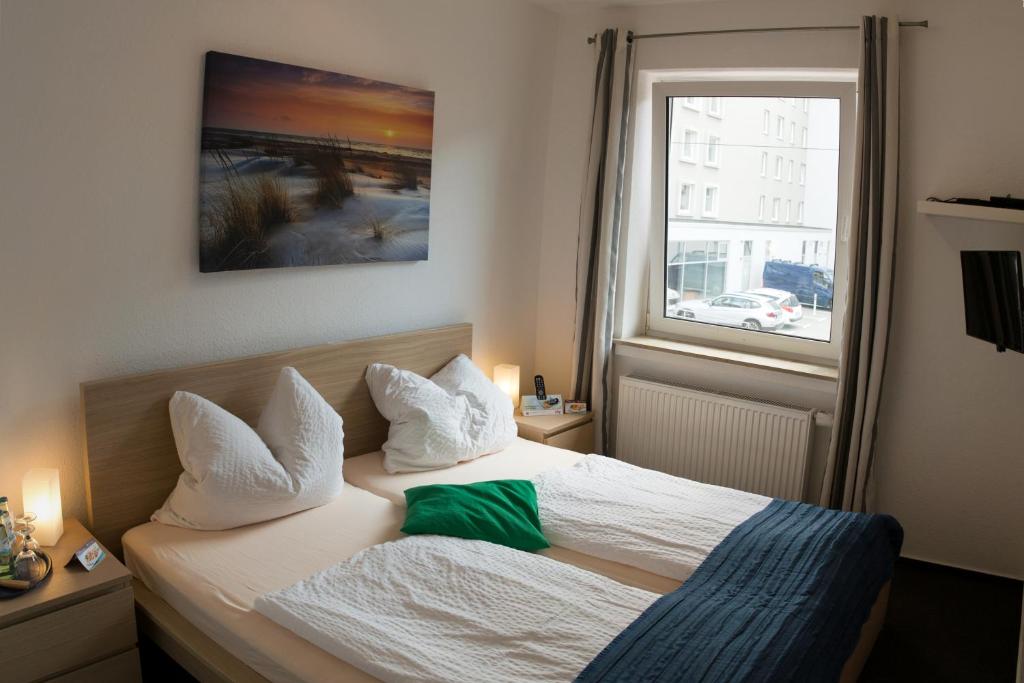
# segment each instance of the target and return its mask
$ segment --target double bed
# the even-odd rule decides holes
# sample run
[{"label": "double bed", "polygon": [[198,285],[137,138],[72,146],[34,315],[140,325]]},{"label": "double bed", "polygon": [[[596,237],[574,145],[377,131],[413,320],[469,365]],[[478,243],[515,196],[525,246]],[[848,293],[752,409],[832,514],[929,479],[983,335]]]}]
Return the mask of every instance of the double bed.
[{"label": "double bed", "polygon": [[[202,681],[359,681],[376,679],[255,610],[260,597],[286,588],[374,546],[402,537],[404,489],[425,484],[462,483],[508,478],[531,479],[579,465],[583,455],[519,439],[503,451],[445,469],[396,475],[384,472],[380,448],[387,437],[387,423],[377,412],[362,378],[368,364],[380,361],[430,377],[454,356],[472,351],[472,328],[467,324],[276,353],[200,366],[87,383],[82,386],[90,528],[107,547],[123,557],[136,578],[136,597],[142,631]],[[333,503],[282,518],[226,531],[194,531],[147,521],[175,485],[180,468],[167,415],[167,401],[177,389],[202,395],[252,424],[273,386],[278,370],[287,364],[295,367],[345,419],[345,489]],[[678,580],[624,563],[554,545],[541,555],[655,594],[669,594],[681,584]],[[860,638],[842,670],[841,680],[855,680],[881,626],[889,584],[878,591],[870,615],[859,628]]]}]

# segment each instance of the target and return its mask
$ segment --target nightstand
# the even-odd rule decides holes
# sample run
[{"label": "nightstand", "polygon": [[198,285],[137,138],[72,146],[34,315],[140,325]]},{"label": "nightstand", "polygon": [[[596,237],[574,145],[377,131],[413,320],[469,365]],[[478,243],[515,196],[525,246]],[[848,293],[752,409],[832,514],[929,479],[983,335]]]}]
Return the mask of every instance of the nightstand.
[{"label": "nightstand", "polygon": [[580,414],[529,416],[516,415],[515,420],[517,424],[519,436],[525,439],[583,453],[592,453],[594,449],[594,433],[593,416],[591,412]]},{"label": "nightstand", "polygon": [[71,683],[94,681],[141,682],[133,596],[130,572],[110,553],[91,573],[77,564],[64,568],[71,555],[92,536],[77,520],[70,518],[64,520],[64,533],[56,546],[42,548],[53,560],[52,573],[45,583],[21,596],[0,601],[0,680],[13,683],[40,681]]}]

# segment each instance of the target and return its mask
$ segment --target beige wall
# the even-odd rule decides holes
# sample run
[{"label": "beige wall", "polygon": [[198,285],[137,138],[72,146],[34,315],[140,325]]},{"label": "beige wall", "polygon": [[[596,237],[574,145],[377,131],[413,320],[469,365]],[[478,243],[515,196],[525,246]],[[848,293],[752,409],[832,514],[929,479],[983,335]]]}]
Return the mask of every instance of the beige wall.
[{"label": "beige wall", "polygon": [[[784,25],[857,24],[862,13],[885,13],[905,19],[930,19],[932,28],[902,31],[902,81],[901,199],[894,329],[878,439],[878,509],[895,514],[906,527],[906,555],[1001,574],[1024,577],[1024,355],[996,353],[991,346],[964,336],[958,253],[962,249],[1024,249],[1024,231],[1019,226],[925,218],[915,213],[915,200],[932,195],[1024,194],[1024,128],[1019,124],[1024,98],[1018,70],[1024,61],[1024,9],[1015,1],[910,0],[903,2],[781,0],[773,3],[727,1],[574,12],[562,18],[556,43],[541,244],[541,267],[550,289],[572,292],[579,201],[595,51],[583,41],[587,35],[610,25],[645,32]],[[639,61],[682,68],[697,66],[839,66],[856,65],[856,35],[815,33],[804,40],[828,41],[817,54],[826,64],[807,63],[793,34],[673,39],[638,43]],[[666,362],[648,357],[620,359],[620,369],[707,383],[818,407],[828,395],[820,388],[772,381],[763,373],[705,364]],[[550,342],[572,337],[573,298],[538,295],[537,371],[545,373],[551,390],[568,390],[570,346]],[[633,290],[646,278],[631,273]]]},{"label": "beige wall", "polygon": [[[543,140],[535,132],[545,130],[553,19],[546,10],[515,0],[446,0],[424,3],[383,0],[52,1],[0,0],[0,487],[20,512],[20,477],[29,466],[60,466],[65,511],[83,516],[84,497],[78,428],[78,383],[83,380],[329,341],[462,321],[475,323],[475,357],[484,369],[500,361],[532,365],[535,294],[531,285],[537,240]],[[212,49],[386,80],[437,91],[429,261],[410,264],[377,264],[199,274],[197,254],[197,156],[203,53]]]}]

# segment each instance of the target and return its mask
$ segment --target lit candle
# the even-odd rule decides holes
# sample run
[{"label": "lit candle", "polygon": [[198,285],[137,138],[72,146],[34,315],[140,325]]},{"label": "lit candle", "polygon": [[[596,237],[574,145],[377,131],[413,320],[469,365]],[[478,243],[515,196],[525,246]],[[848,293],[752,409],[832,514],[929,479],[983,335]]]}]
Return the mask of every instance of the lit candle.
[{"label": "lit candle", "polygon": [[63,522],[58,469],[40,468],[30,470],[23,476],[23,510],[38,515],[34,525],[36,529],[33,535],[42,546],[55,546],[63,532]]},{"label": "lit candle", "polygon": [[513,403],[514,407],[518,407],[520,402],[520,370],[519,366],[510,364],[499,364],[494,367],[493,376],[494,383],[505,393],[510,397]]}]

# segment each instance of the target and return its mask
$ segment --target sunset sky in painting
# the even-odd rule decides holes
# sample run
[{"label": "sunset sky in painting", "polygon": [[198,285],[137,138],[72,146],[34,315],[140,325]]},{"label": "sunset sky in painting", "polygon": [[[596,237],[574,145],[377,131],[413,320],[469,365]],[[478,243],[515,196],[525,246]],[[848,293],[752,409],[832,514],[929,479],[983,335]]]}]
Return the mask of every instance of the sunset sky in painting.
[{"label": "sunset sky in painting", "polygon": [[203,126],[320,137],[328,135],[360,141],[422,149],[431,149],[434,95],[429,91],[340,74],[213,52],[206,55]]}]

